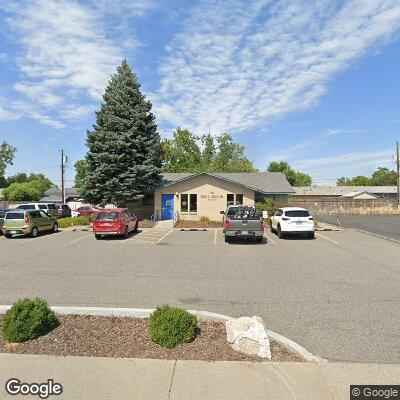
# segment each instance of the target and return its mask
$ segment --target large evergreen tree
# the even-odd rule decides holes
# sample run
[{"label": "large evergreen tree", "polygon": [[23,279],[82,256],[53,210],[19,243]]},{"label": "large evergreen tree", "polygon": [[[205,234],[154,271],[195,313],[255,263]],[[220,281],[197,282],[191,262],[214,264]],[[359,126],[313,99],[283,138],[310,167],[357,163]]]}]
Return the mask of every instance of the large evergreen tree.
[{"label": "large evergreen tree", "polygon": [[120,206],[124,205],[129,201],[134,201],[140,196],[153,190],[161,182],[160,169],[161,165],[160,148],[160,137],[158,133],[155,118],[151,111],[151,104],[140,91],[140,85],[126,60],[123,60],[116,73],[112,76],[103,96],[104,102],[98,112],[96,112],[97,118],[92,130],[87,133],[87,146],[89,150],[86,156],[87,169],[81,190],[85,201],[95,204],[113,203]]}]

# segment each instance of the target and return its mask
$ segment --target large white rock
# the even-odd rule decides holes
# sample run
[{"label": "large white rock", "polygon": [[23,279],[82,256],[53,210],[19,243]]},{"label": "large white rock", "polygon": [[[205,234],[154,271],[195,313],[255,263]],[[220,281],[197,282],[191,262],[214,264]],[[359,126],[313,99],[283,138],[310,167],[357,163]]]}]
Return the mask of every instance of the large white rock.
[{"label": "large white rock", "polygon": [[250,355],[256,355],[264,358],[271,359],[270,345],[264,322],[261,317],[256,316],[251,317],[241,317],[237,319],[232,319],[226,322],[227,340],[234,350]]}]

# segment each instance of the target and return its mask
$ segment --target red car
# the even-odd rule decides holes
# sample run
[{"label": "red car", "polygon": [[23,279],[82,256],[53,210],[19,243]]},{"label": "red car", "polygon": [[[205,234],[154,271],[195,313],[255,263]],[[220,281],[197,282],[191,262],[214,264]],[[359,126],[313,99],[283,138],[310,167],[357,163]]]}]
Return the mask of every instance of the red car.
[{"label": "red car", "polygon": [[138,218],[129,210],[125,208],[120,209],[105,209],[98,212],[93,221],[93,232],[96,239],[100,239],[104,235],[118,235],[123,237],[127,237],[130,232],[136,232],[138,228]]},{"label": "red car", "polygon": [[81,207],[80,207],[75,211],[79,212],[80,215],[89,215],[94,214],[102,210],[98,208],[93,206],[83,206]]}]

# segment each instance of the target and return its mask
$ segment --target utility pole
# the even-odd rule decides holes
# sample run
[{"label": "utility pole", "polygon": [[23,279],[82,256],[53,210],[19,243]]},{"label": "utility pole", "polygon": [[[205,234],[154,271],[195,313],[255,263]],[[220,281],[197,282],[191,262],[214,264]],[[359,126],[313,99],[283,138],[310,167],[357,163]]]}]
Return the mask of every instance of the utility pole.
[{"label": "utility pole", "polygon": [[397,173],[397,206],[399,212],[400,210],[400,156],[399,143],[397,140],[396,145],[396,155]]},{"label": "utility pole", "polygon": [[61,150],[61,191],[62,201],[63,205],[65,202],[65,162],[67,161],[67,157],[64,156],[64,150]]}]

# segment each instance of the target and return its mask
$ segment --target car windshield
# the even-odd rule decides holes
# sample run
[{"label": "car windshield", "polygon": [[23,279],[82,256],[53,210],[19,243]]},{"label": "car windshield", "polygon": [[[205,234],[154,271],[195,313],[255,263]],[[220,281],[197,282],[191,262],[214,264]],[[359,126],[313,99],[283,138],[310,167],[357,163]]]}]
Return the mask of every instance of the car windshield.
[{"label": "car windshield", "polygon": [[19,220],[24,219],[24,213],[22,212],[7,212],[6,215],[5,219],[14,220]]},{"label": "car windshield", "polygon": [[237,211],[237,207],[230,207],[228,210],[227,215],[230,216],[235,215]]},{"label": "car windshield", "polygon": [[20,209],[27,210],[31,210],[35,209],[35,206],[33,205],[21,205],[17,207]]},{"label": "car windshield", "polygon": [[48,208],[47,205],[41,204],[39,204],[39,209],[44,210]]},{"label": "car windshield", "polygon": [[292,217],[309,217],[310,215],[308,211],[306,210],[293,210],[289,211],[285,211],[285,216]]},{"label": "car windshield", "polygon": [[118,213],[114,212],[101,212],[96,216],[96,220],[117,220],[118,218]]}]

